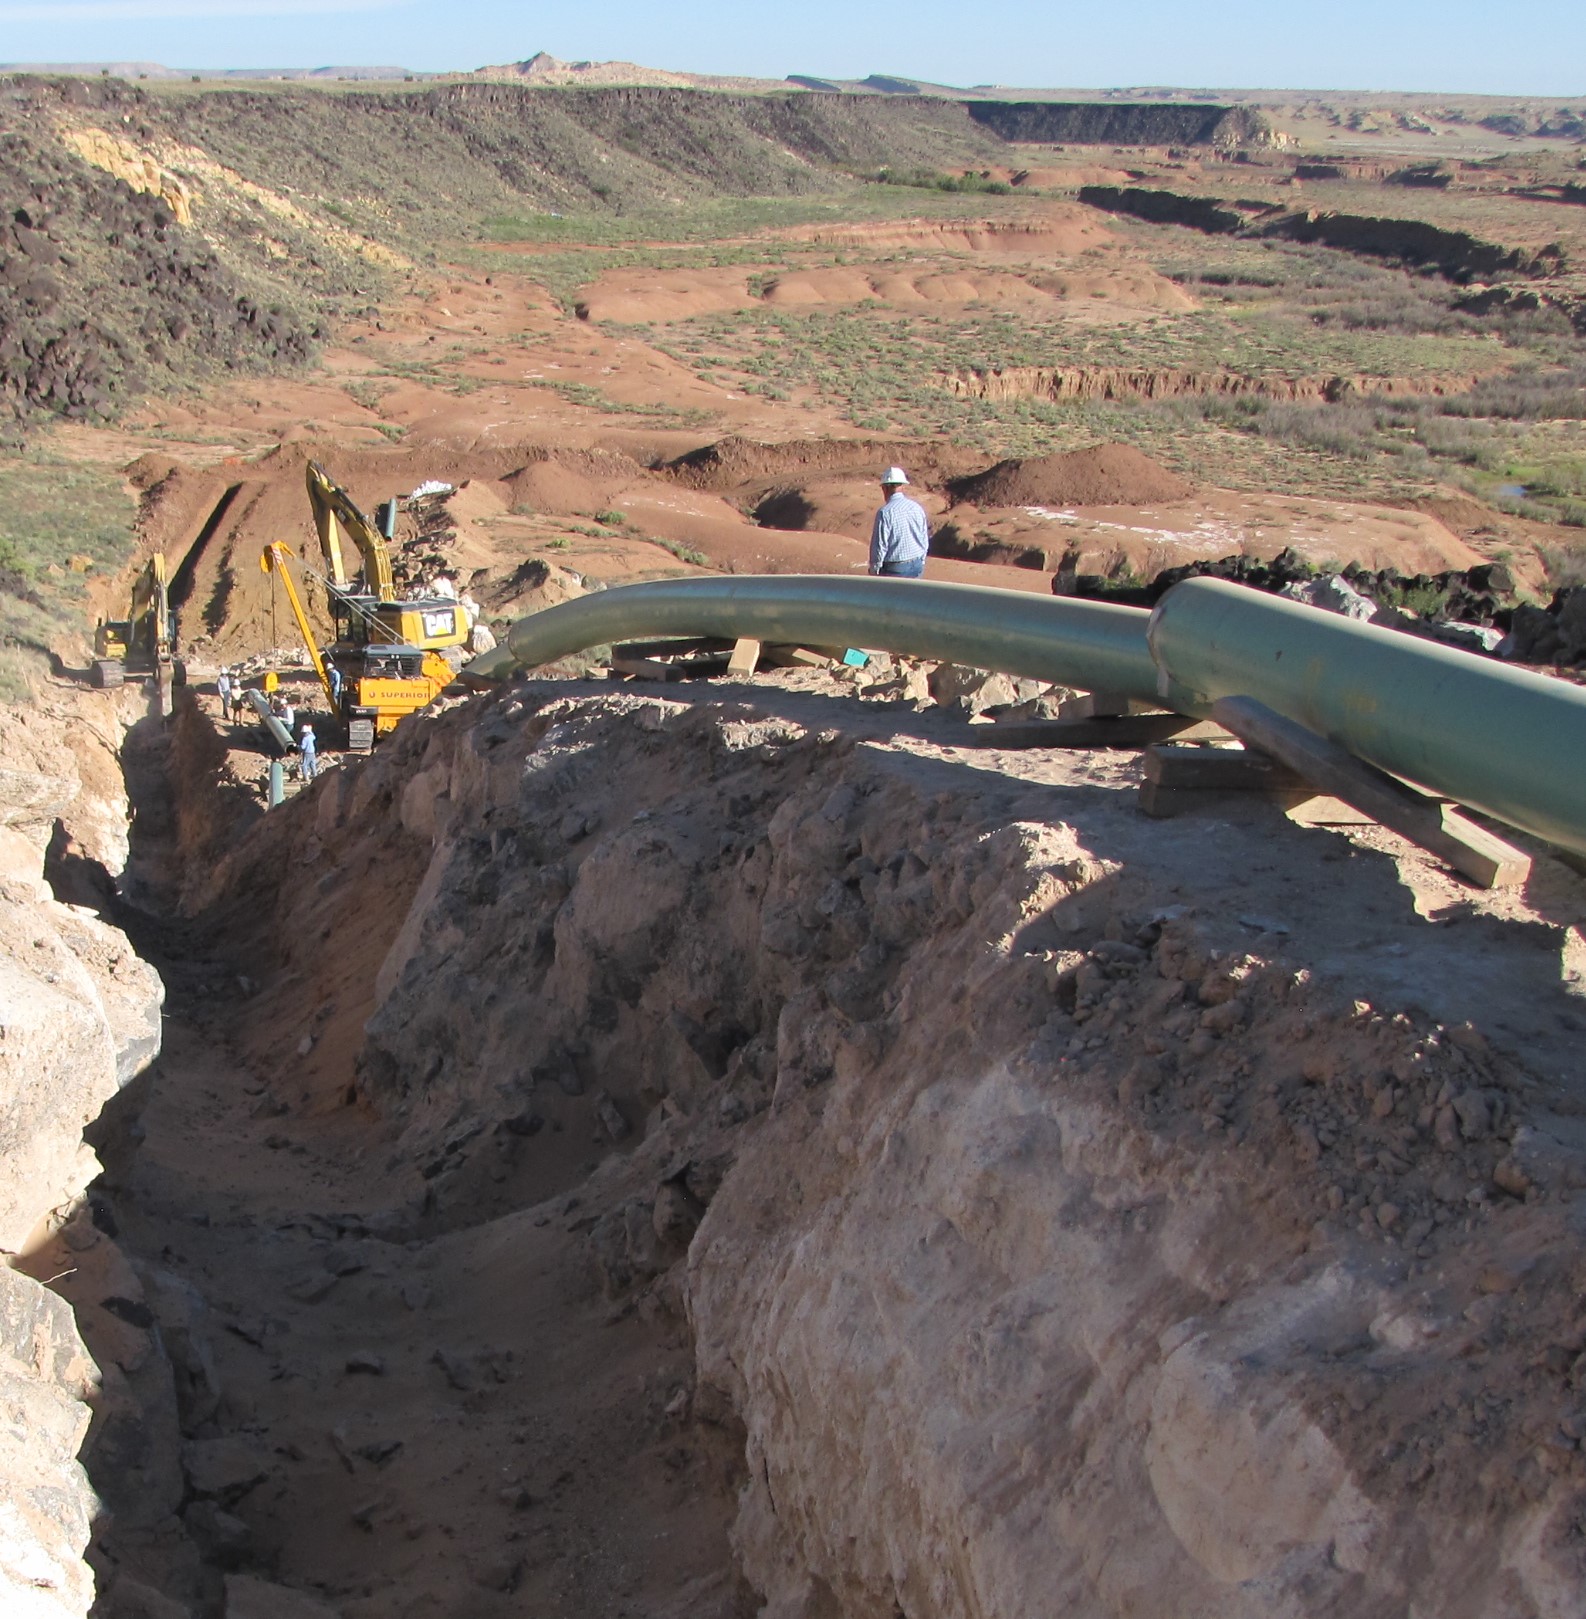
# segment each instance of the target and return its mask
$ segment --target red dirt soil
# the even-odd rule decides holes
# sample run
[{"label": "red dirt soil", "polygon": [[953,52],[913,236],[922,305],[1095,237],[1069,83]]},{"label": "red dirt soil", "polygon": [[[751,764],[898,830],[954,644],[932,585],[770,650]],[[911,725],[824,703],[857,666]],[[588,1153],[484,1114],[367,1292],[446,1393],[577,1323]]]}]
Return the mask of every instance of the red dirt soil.
[{"label": "red dirt soil", "polygon": [[1182,499],[1193,493],[1193,486],[1130,446],[1113,442],[1084,450],[1035,458],[1004,460],[985,472],[955,481],[952,491],[958,500],[981,507],[1033,506],[1135,506]]}]

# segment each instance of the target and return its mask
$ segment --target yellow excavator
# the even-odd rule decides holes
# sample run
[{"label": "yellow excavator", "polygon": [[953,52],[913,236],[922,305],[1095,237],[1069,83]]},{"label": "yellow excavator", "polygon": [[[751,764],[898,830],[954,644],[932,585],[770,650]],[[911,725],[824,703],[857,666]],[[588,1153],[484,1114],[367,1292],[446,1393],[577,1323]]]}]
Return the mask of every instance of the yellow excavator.
[{"label": "yellow excavator", "polygon": [[156,675],[163,690],[174,684],[182,684],[184,672],[174,655],[174,620],[171,608],[164,555],[155,553],[133,581],[129,617],[123,620],[101,620],[96,626],[94,638],[94,662],[90,672],[91,683],[98,688],[121,687],[128,673]]},{"label": "yellow excavator", "polygon": [[[316,461],[309,463],[306,481],[315,523],[329,568],[326,587],[336,632],[327,658],[321,655],[305,609],[286,562],[293,552],[279,541],[268,545],[261,557],[261,570],[278,575],[333,711],[346,724],[349,751],[367,752],[403,718],[430,703],[456,676],[443,651],[468,644],[472,629],[466,612],[452,596],[400,599],[396,594],[387,538]],[[362,563],[358,577],[348,577],[342,536],[354,543]]]}]

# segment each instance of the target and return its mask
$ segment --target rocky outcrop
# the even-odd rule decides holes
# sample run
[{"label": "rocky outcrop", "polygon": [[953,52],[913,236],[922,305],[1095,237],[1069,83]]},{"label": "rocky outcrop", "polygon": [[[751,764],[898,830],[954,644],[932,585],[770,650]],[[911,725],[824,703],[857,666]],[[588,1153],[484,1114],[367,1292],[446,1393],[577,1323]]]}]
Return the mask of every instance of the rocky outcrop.
[{"label": "rocky outcrop", "polygon": [[1181,224],[1210,234],[1232,234],[1243,230],[1246,217],[1218,199],[1184,195],[1160,189],[1090,185],[1081,187],[1077,194],[1079,202],[1113,213],[1121,213],[1159,223]]},{"label": "rocky outcrop", "polygon": [[992,400],[1035,399],[1094,402],[1183,397],[1252,397],[1298,403],[1340,403],[1355,397],[1447,397],[1466,393],[1482,379],[1477,375],[1404,377],[1333,374],[1292,377],[1183,369],[1067,366],[1063,367],[1014,367],[946,373],[941,378],[942,387],[957,397]]},{"label": "rocky outcrop", "polygon": [[[104,760],[109,699],[89,700],[91,711],[79,716],[40,712],[0,715],[0,926],[0,1248],[17,1255],[64,1218],[100,1167],[82,1135],[108,1102],[150,1062],[159,1049],[162,985],[123,934],[84,908],[59,902],[43,880],[46,845],[75,851],[98,868],[126,854],[125,810],[92,777]],[[0,1382],[10,1420],[0,1431],[0,1609],[21,1619],[80,1619],[93,1600],[93,1578],[82,1559],[98,1503],[77,1459],[100,1381],[65,1302],[18,1269],[0,1269]]]},{"label": "rocky outcrop", "polygon": [[1221,148],[1274,145],[1276,137],[1268,118],[1257,109],[1193,103],[1039,102],[966,102],[970,117],[1006,141],[1045,144],[1089,144],[1172,147],[1205,146]]},{"label": "rocky outcrop", "polygon": [[155,378],[300,361],[308,354],[309,329],[248,279],[191,224],[191,195],[179,177],[164,170],[124,134],[107,133],[90,121],[138,104],[130,92],[75,80],[53,85],[34,80],[0,97],[0,306],[0,419],[26,419],[41,413],[88,420],[111,417]]},{"label": "rocky outcrop", "polygon": [[1431,267],[1454,280],[1466,280],[1513,274],[1538,277],[1554,276],[1566,267],[1563,250],[1556,242],[1537,248],[1508,247],[1417,220],[1311,210],[1284,215],[1261,226],[1259,234],[1303,242],[1314,242],[1342,250],[1405,264]]},{"label": "rocky outcrop", "polygon": [[97,1502],[76,1458],[88,1426],[97,1375],[77,1333],[70,1306],[32,1279],[0,1267],[0,1393],[7,1419],[0,1429],[0,1604],[9,1619],[83,1619],[94,1599],[93,1578],[83,1559]]}]

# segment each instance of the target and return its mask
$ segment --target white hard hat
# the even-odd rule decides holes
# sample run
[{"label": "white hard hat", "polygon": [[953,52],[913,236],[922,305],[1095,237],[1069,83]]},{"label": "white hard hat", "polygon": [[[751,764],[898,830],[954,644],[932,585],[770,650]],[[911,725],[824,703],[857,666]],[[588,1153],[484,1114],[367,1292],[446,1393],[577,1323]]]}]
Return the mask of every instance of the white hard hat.
[{"label": "white hard hat", "polygon": [[888,468],[881,478],[881,483],[885,486],[903,486],[909,484],[909,479],[901,467],[895,465]]}]

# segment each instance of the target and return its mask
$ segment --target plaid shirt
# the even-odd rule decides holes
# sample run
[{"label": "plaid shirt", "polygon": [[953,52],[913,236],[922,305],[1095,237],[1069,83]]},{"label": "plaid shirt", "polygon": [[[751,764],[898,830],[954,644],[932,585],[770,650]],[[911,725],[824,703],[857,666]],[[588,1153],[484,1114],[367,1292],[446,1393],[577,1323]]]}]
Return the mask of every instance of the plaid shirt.
[{"label": "plaid shirt", "polygon": [[885,562],[905,562],[925,557],[928,553],[929,531],[926,513],[920,504],[899,490],[881,506],[874,519],[869,556],[869,571],[874,575]]}]

